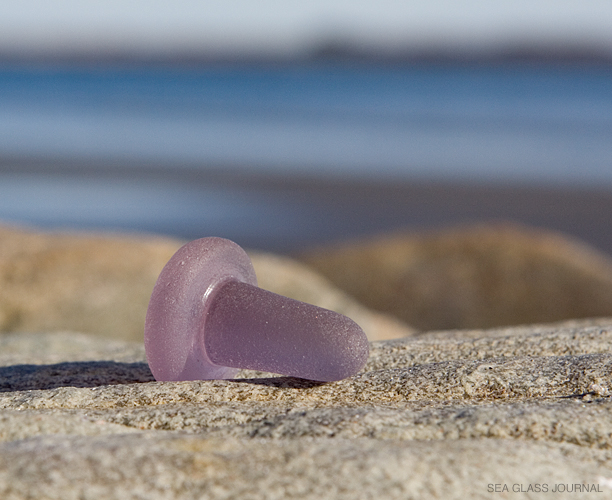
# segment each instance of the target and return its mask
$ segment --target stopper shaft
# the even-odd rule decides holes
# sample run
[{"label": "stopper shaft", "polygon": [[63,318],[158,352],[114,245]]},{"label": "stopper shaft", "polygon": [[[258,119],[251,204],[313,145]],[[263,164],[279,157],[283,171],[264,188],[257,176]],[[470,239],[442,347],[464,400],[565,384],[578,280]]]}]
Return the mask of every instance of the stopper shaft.
[{"label": "stopper shaft", "polygon": [[278,295],[249,284],[233,280],[229,280],[218,285],[212,293],[203,326],[206,332],[203,336],[204,349],[211,362],[218,365],[264,371],[320,381],[335,381],[354,375],[364,366],[369,354],[369,345],[363,330],[349,318],[335,312]]}]

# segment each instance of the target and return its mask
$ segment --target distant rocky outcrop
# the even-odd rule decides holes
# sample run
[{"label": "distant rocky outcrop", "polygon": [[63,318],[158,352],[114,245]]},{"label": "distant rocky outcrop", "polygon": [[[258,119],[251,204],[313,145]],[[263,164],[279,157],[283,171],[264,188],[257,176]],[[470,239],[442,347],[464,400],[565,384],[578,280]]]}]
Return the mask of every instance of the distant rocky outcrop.
[{"label": "distant rocky outcrop", "polygon": [[323,248],[300,255],[300,259],[367,307],[390,314],[421,330],[476,328],[561,321],[567,319],[612,316],[612,259],[581,243],[561,234],[509,224],[464,227],[420,234],[400,233]]},{"label": "distant rocky outcrop", "polygon": [[[41,232],[0,226],[0,332],[70,330],[93,333],[124,340],[142,340],[145,314],[154,284],[162,268],[184,241],[152,236]],[[413,329],[391,316],[370,311],[303,264],[285,257],[251,251],[251,256],[261,286],[276,293],[312,303],[348,315],[363,327],[370,340],[400,337],[414,333]]]}]

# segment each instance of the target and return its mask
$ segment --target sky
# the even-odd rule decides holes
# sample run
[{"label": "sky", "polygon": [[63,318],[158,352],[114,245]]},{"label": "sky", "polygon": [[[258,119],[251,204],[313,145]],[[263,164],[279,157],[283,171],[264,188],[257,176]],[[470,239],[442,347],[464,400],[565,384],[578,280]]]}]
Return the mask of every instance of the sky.
[{"label": "sky", "polygon": [[333,42],[349,44],[369,50],[397,48],[419,50],[435,48],[446,50],[489,50],[498,46],[520,43],[545,47],[562,44],[608,50],[612,52],[612,1],[606,0],[442,0],[114,0],[0,0],[0,54],[83,54],[108,51],[127,54],[189,52],[232,55],[299,55],[320,43]]}]

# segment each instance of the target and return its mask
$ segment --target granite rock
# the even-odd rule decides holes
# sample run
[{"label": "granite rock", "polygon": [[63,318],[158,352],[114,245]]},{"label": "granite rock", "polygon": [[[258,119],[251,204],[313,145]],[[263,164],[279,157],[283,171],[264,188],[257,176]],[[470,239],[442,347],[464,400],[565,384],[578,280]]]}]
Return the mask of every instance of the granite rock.
[{"label": "granite rock", "polygon": [[[151,237],[50,234],[1,229],[0,238],[0,352],[0,499],[15,499],[317,499],[612,498],[612,318],[597,318],[489,329],[441,330],[416,333],[399,320],[363,307],[311,269],[289,258],[252,252],[261,287],[341,312],[361,323],[371,339],[404,337],[372,342],[368,363],[356,376],[330,384],[244,370],[233,380],[155,382],[146,363],[141,337],[142,324],[150,291],[161,268],[182,242]],[[376,272],[389,281],[389,290],[366,277],[375,293],[399,293],[415,273],[426,303],[435,291],[443,296],[423,317],[435,325],[447,326],[457,316],[467,326],[515,317],[540,318],[612,314],[606,307],[608,259],[558,236],[509,227],[466,230],[410,242],[383,243],[369,254],[357,245],[346,256],[355,277]],[[530,306],[544,310],[533,316]],[[451,292],[459,295],[449,304]]]},{"label": "granite rock", "polygon": [[498,326],[552,322],[570,319],[612,316],[612,259],[579,242],[557,233],[507,224],[471,226],[423,234],[400,233],[358,242],[343,243],[333,247],[326,247],[300,255],[301,260],[324,275],[336,285],[368,307],[394,316],[421,330],[469,328],[488,328]]},{"label": "granite rock", "polygon": [[326,384],[243,370],[235,380],[155,382],[146,366],[142,344],[101,339],[94,336],[65,332],[42,334],[13,333],[0,337],[0,499],[181,498],[388,498],[392,499],[477,498],[565,498],[559,487],[571,498],[612,498],[612,318],[579,322],[487,330],[433,332],[410,338],[372,342],[369,363],[356,377]]},{"label": "granite rock", "polygon": [[[69,233],[47,233],[0,226],[0,332],[70,330],[91,333],[124,340],[142,340],[145,314],[152,289],[161,269],[183,242],[163,237]],[[257,252],[250,252],[261,286],[274,292],[331,309],[349,316],[361,325],[370,340],[376,340],[411,335],[416,331],[392,316],[368,310],[328,281],[302,264],[288,258]]]},{"label": "granite rock", "polygon": [[[402,442],[371,440],[334,440],[333,445],[326,439],[274,442],[209,439],[189,436],[131,435],[108,437],[36,438],[3,447],[0,457],[0,494],[7,500],[27,498],[72,500],[91,499],[252,499],[323,498],[352,500],[369,498],[394,499],[443,498],[448,499],[493,498],[495,485],[526,489],[545,485],[546,492],[538,494],[537,498],[568,498],[554,490],[580,487],[580,493],[571,493],[571,498],[610,498],[608,483],[601,466],[574,455],[564,447],[516,441],[474,440]],[[518,493],[509,493],[500,498],[534,498]],[[501,444],[507,453],[498,453]]]}]

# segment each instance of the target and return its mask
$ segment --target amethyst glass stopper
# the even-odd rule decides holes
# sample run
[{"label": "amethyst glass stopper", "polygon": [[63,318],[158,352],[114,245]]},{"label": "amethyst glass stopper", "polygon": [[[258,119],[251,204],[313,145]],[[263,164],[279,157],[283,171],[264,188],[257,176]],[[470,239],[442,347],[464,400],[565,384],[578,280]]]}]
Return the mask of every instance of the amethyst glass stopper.
[{"label": "amethyst glass stopper", "polygon": [[163,269],[153,290],[145,322],[145,346],[148,363],[156,380],[167,381],[233,378],[239,368],[258,370],[320,381],[334,381],[354,375],[364,366],[369,354],[368,341],[362,329],[346,316],[312,305],[301,302],[258,288],[255,273],[250,259],[241,247],[226,239],[211,237],[193,241],[180,248]]}]

